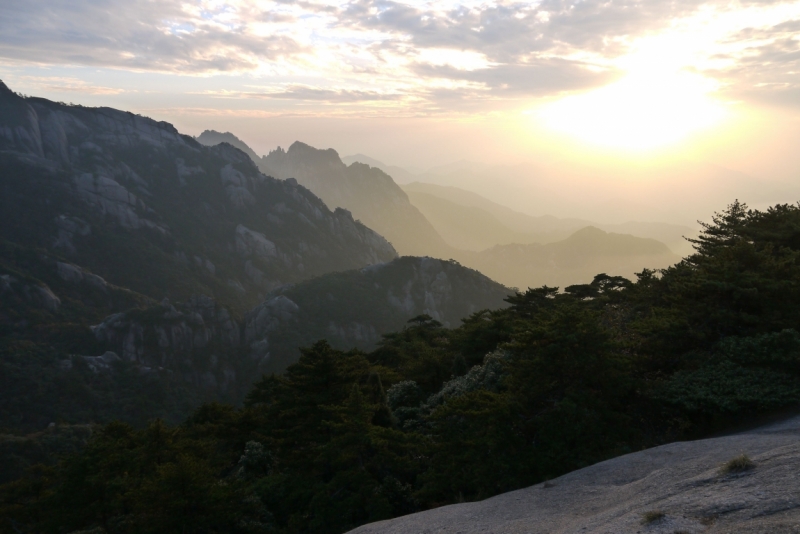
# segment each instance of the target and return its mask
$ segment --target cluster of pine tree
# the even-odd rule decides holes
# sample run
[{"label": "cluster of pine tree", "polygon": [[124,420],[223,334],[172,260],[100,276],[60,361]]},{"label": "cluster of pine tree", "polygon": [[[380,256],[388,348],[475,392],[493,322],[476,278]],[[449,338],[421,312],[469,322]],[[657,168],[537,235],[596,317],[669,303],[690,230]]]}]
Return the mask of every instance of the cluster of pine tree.
[{"label": "cluster of pine tree", "polygon": [[40,465],[0,489],[0,532],[193,533],[340,533],[365,523],[455,502],[480,499],[547,479],[607,458],[679,438],[696,437],[799,405],[800,394],[800,206],[782,205],[758,212],[736,202],[704,228],[692,256],[665,271],[643,271],[636,282],[600,274],[589,284],[558,288],[541,287],[511,296],[509,309],[476,313],[456,329],[446,329],[426,315],[413,319],[405,330],[388,336],[373,353],[335,351],[323,341],[303,350],[301,359],[284,374],[260,379],[241,408],[217,404],[204,405],[178,427],[157,421],[140,430],[118,422],[96,428],[84,448],[53,466]]}]

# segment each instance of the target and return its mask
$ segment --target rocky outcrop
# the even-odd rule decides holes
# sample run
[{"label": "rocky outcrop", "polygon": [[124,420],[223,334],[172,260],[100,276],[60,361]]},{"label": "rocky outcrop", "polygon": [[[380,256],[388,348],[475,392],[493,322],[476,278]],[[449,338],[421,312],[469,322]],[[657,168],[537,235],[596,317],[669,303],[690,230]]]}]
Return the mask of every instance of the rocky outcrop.
[{"label": "rocky outcrop", "polygon": [[0,275],[0,297],[7,299],[14,297],[20,298],[29,305],[43,309],[52,312],[56,312],[61,306],[61,299],[51,290],[49,286],[43,283],[30,283],[8,274]]},{"label": "rocky outcrop", "polygon": [[[353,534],[485,533],[506,534],[580,534],[585,533],[642,534],[713,533],[770,534],[795,533],[800,519],[800,497],[796,476],[800,469],[800,418],[796,418],[734,435],[690,442],[678,442],[615,458],[568,474],[547,482],[478,502],[453,505],[360,527]],[[743,454],[752,461],[752,466],[739,469],[725,467],[731,460]]]},{"label": "rocky outcrop", "polygon": [[[272,291],[263,302],[246,313],[242,321],[236,321],[228,310],[210,297],[196,296],[174,305],[165,300],[157,306],[114,314],[91,328],[103,348],[120,356],[121,360],[149,370],[161,368],[185,375],[186,381],[199,385],[216,384],[221,388],[237,388],[243,391],[262,373],[281,371],[299,359],[299,349],[324,338],[339,349],[359,348],[366,350],[374,348],[384,334],[400,330],[413,318],[424,314],[448,327],[455,327],[461,319],[479,310],[503,307],[509,290],[478,273],[454,263],[430,258],[403,257],[387,263],[341,273],[334,273],[296,285],[285,285]],[[69,264],[59,264],[59,273],[71,282],[90,275]],[[263,245],[259,238],[251,236],[253,249]],[[101,369],[102,361],[91,360],[92,365]],[[212,382],[209,372],[216,377]]]},{"label": "rocky outcrop", "polygon": [[107,282],[101,277],[88,272],[73,264],[57,261],[56,265],[58,276],[68,283],[79,285],[77,284],[85,283],[92,287],[106,293],[108,286]]},{"label": "rocky outcrop", "polygon": [[455,262],[428,258],[403,257],[388,263],[374,265],[358,270],[332,274],[295,285],[287,285],[273,291],[264,302],[245,315],[243,342],[254,360],[259,360],[265,370],[280,371],[299,357],[299,347],[308,346],[318,339],[326,339],[334,346],[341,349],[359,348],[365,350],[373,349],[384,334],[402,329],[411,318],[424,314],[448,327],[456,327],[460,320],[479,310],[505,307],[504,299],[511,291],[482,275]]},{"label": "rocky outcrop", "polygon": [[236,385],[249,385],[252,377],[241,376],[241,362],[233,358],[241,344],[241,329],[228,310],[220,306],[210,297],[196,296],[175,307],[166,300],[152,308],[115,314],[108,317],[101,323],[92,327],[93,334],[102,344],[111,350],[102,357],[86,360],[94,368],[108,368],[109,353],[146,371],[154,369],[164,369],[182,374],[187,382],[203,387],[224,391]]}]

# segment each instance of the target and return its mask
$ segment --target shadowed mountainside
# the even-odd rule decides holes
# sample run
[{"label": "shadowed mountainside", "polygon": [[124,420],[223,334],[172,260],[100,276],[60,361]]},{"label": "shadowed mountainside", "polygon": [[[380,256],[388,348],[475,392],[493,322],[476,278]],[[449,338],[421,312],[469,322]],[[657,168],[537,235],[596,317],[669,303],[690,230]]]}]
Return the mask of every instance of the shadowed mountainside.
[{"label": "shadowed mountainside", "polygon": [[245,341],[252,349],[254,358],[265,359],[265,369],[280,370],[299,359],[299,349],[318,339],[326,339],[333,347],[343,350],[354,348],[372,351],[385,333],[401,330],[412,316],[426,315],[450,329],[459,326],[461,319],[481,310],[506,308],[507,304],[504,300],[512,291],[476,271],[463,267],[455,262],[428,258],[402,257],[392,262],[341,273],[334,273],[276,291],[246,316],[244,329]]},{"label": "shadowed mountainside", "polygon": [[306,279],[326,272],[349,269],[390,260],[397,255],[385,239],[352,218],[344,209],[331,212],[321,200],[292,180],[285,181],[263,176],[247,155],[227,144],[206,147],[177,132],[171,125],[113,109],[69,106],[38,98],[22,98],[0,84],[0,238],[25,247],[38,247],[52,252],[112,283],[155,298],[184,299],[201,292],[241,311],[257,303],[261,295],[285,283]]}]

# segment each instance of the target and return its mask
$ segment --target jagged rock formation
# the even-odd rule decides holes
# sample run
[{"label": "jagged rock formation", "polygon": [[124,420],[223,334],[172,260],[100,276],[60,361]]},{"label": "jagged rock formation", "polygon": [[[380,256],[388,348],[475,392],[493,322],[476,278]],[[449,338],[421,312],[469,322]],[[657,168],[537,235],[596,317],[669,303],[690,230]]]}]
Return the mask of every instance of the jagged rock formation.
[{"label": "jagged rock formation", "polygon": [[280,180],[262,175],[247,155],[227,144],[207,148],[165,123],[113,109],[70,106],[42,99],[20,97],[0,83],[0,239],[53,251],[112,283],[160,299],[166,296],[181,301],[196,293],[209,294],[241,312],[253,305],[267,292],[285,283],[295,282],[332,271],[350,269],[390,260],[397,255],[389,243],[341,209],[331,212],[320,199],[293,180]]},{"label": "jagged rock formation", "polygon": [[[800,521],[800,496],[798,492],[797,475],[800,465],[800,417],[731,436],[688,442],[678,442],[615,458],[568,474],[548,482],[474,503],[455,504],[354,529],[352,534],[435,534],[439,533],[548,534],[701,534],[785,534],[797,532]],[[752,468],[726,472],[725,464],[744,453],[755,463]]]},{"label": "jagged rock formation", "polygon": [[410,202],[407,196],[391,177],[379,169],[360,163],[345,165],[334,149],[320,150],[300,142],[295,142],[285,151],[279,147],[262,158],[260,166],[263,172],[281,178],[293,177],[323,199],[330,206],[342,207],[351,211],[355,217],[387,238],[401,255],[429,255],[441,258],[452,258],[452,250],[420,212]]},{"label": "jagged rock formation", "polygon": [[377,168],[358,162],[346,165],[334,149],[320,150],[298,141],[294,143],[286,150],[279,148],[260,158],[246,145],[232,134],[207,131],[196,139],[203,144],[213,145],[224,141],[246,150],[265,174],[282,179],[294,178],[317,195],[331,208],[340,207],[349,210],[353,216],[388,239],[401,255],[429,255],[441,258],[453,258],[453,249],[446,243],[418,209],[411,204],[406,194],[389,175]]},{"label": "jagged rock formation", "polygon": [[39,307],[52,312],[58,311],[61,305],[61,299],[54,294],[50,287],[45,284],[35,283],[28,283],[9,274],[0,275],[0,297],[7,299],[20,298],[33,307]]}]

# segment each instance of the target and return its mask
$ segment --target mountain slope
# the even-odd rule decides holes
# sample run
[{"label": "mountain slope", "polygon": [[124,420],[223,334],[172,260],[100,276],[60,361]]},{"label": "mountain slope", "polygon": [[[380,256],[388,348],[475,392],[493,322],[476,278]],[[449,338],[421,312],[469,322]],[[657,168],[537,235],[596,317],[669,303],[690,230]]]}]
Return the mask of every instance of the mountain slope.
[{"label": "mountain slope", "polygon": [[335,348],[372,350],[385,334],[403,329],[409,320],[424,313],[448,327],[457,327],[460,320],[479,310],[504,308],[510,290],[457,263],[425,258],[406,257],[362,269],[330,274],[277,290],[240,320],[208,296],[198,295],[177,303],[158,302],[109,284],[95,275],[42,252],[31,254],[18,246],[0,243],[0,249],[39,277],[26,275],[0,264],[0,427],[31,431],[43,428],[51,421],[78,423],[119,419],[138,425],[156,417],[173,422],[179,421],[203,402],[218,401],[239,404],[253,382],[265,373],[280,372],[299,359],[300,349],[326,338]]},{"label": "mountain slope", "polygon": [[449,244],[456,248],[466,250],[479,251],[493,246],[514,243],[523,243],[542,242],[553,237],[552,234],[536,234],[513,231],[502,223],[492,214],[478,207],[461,205],[430,194],[413,191],[407,191],[410,200],[414,206],[418,208]]},{"label": "mountain slope", "polygon": [[[477,533],[490,532],[498,534],[527,533],[557,534],[578,533],[652,533],[656,534],[697,533],[795,533],[800,516],[800,507],[792,496],[796,491],[795,474],[800,467],[800,417],[788,420],[730,436],[687,442],[678,442],[622,456],[587,467],[544,483],[477,502],[451,505],[386,521],[370,524],[351,531],[355,534]],[[746,454],[754,460],[754,469],[726,474],[720,468],[739,454]],[[660,512],[649,516],[650,520],[644,515],[649,512]]]},{"label": "mountain slope", "polygon": [[260,160],[260,157],[245,143],[233,134],[229,132],[220,133],[214,130],[206,130],[194,139],[201,144],[207,146],[214,146],[223,143],[227,143],[245,153],[256,163]]},{"label": "mountain slope", "polygon": [[320,150],[300,142],[294,142],[286,152],[280,147],[261,158],[233,134],[206,131],[197,138],[198,142],[211,146],[223,142],[228,142],[243,149],[265,174],[282,179],[293,178],[316,194],[330,207],[341,207],[350,211],[357,219],[387,238],[401,255],[427,255],[446,258],[452,257],[451,248],[442,238],[416,207],[410,203],[406,194],[383,169],[359,162],[352,158],[349,165],[344,163],[334,149]]},{"label": "mountain slope", "polygon": [[587,220],[571,218],[558,218],[552,215],[534,216],[519,212],[490,200],[474,192],[454,186],[444,186],[430,183],[414,182],[403,186],[404,191],[408,193],[423,193],[437,197],[462,206],[479,208],[491,214],[511,230],[522,233],[541,234],[552,234],[558,239],[562,239],[572,231],[593,224]]},{"label": "mountain slope", "polygon": [[344,350],[355,347],[364,350],[373,350],[383,334],[401,330],[411,318],[425,314],[449,328],[457,327],[462,319],[479,310],[504,308],[508,305],[504,300],[512,291],[476,271],[463,267],[456,262],[425,258],[403,257],[386,264],[370,266],[360,270],[331,274],[276,291],[245,317],[245,343],[254,348],[254,358],[268,358],[268,369],[281,370],[299,358],[298,347],[305,346],[318,339],[327,339],[334,347]]},{"label": "mountain slope", "polygon": [[279,148],[262,158],[260,165],[262,171],[278,178],[293,178],[319,196],[327,205],[346,209],[352,212],[354,217],[387,238],[401,255],[429,255],[437,257],[451,257],[450,248],[427,220],[409,201],[407,196],[389,175],[380,170],[361,163],[354,163],[349,166],[345,165],[333,149],[320,150],[296,141],[285,151]]},{"label": "mountain slope", "polygon": [[405,168],[394,165],[387,165],[380,161],[360,153],[354,155],[342,157],[342,161],[348,166],[356,162],[362,163],[379,169],[392,177],[397,184],[406,184],[417,180],[417,175],[413,172]]},{"label": "mountain slope", "polygon": [[25,246],[36,246],[61,255],[113,283],[155,298],[185,299],[200,292],[242,312],[259,301],[259,296],[285,283],[298,281],[332,271],[356,268],[393,259],[396,251],[379,235],[354,220],[346,210],[330,211],[321,200],[293,180],[282,181],[262,175],[247,155],[227,144],[206,147],[177,132],[171,125],[117,110],[64,105],[37,98],[21,98],[0,84],[0,228],[0,238]]},{"label": "mountain slope", "polygon": [[548,244],[502,245],[476,253],[462,253],[457,259],[463,263],[482,272],[493,279],[510,286],[524,288],[544,285],[563,287],[569,285],[590,282],[596,274],[601,273],[635,279],[634,273],[639,272],[644,268],[664,268],[680,260],[662,243],[652,239],[639,238],[628,235],[608,233],[593,227],[585,227],[564,240]]}]

